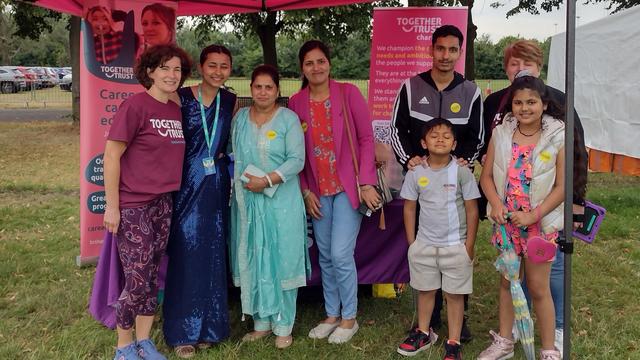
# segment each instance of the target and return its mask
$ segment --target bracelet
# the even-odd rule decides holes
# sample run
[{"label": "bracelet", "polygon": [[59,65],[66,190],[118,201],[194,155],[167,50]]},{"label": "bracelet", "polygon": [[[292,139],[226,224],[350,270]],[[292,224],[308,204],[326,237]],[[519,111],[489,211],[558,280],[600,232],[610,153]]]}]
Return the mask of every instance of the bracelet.
[{"label": "bracelet", "polygon": [[304,191],[303,189],[302,196],[303,196],[303,200],[307,198],[310,194],[311,193],[309,189],[305,189]]},{"label": "bracelet", "polygon": [[266,174],[266,176],[265,176],[268,182],[268,185],[270,188],[273,187],[273,184],[271,179],[269,175],[270,174]]}]

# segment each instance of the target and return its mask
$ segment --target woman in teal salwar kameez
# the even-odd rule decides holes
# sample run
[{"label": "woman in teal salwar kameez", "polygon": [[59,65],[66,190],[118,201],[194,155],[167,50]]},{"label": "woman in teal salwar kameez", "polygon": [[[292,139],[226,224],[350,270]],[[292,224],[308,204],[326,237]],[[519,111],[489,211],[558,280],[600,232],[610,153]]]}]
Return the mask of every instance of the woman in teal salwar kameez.
[{"label": "woman in teal salwar kameez", "polygon": [[[235,117],[232,133],[233,152],[235,158],[231,223],[230,260],[234,285],[241,287],[241,298],[242,312],[253,317],[255,330],[244,337],[245,342],[268,336],[272,331],[276,336],[276,347],[287,348],[292,342],[291,331],[295,320],[297,289],[306,285],[306,278],[310,271],[307,248],[305,209],[299,185],[298,173],[303,169],[305,156],[303,130],[295,113],[276,104],[279,91],[277,70],[271,66],[263,65],[255,69],[251,77],[252,107],[240,109]],[[249,165],[263,171],[250,171],[246,171]]]}]

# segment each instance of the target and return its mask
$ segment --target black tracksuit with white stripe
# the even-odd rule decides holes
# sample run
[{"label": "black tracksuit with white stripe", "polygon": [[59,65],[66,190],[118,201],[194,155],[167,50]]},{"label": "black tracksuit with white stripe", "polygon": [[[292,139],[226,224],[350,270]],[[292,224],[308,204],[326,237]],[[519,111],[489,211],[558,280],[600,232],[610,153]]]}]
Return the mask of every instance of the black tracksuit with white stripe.
[{"label": "black tracksuit with white stripe", "polygon": [[462,75],[455,71],[453,80],[443,91],[438,91],[437,87],[431,77],[431,69],[406,80],[401,87],[395,101],[391,126],[391,144],[397,160],[406,170],[408,160],[415,156],[426,156],[426,150],[421,147],[421,137],[424,125],[429,121],[435,118],[443,118],[448,120],[452,123],[456,135],[457,145],[453,152],[454,156],[467,160],[470,164],[479,159],[480,153],[484,146],[485,132],[482,114],[482,105],[481,90],[473,83],[464,79]]}]

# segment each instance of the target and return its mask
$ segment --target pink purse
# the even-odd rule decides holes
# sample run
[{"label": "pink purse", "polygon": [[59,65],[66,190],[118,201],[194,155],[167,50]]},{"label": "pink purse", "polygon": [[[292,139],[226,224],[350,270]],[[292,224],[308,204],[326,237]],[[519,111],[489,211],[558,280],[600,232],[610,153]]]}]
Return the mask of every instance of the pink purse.
[{"label": "pink purse", "polygon": [[537,263],[543,263],[548,262],[554,257],[556,253],[557,247],[553,242],[548,241],[542,236],[531,236],[527,241],[527,256],[532,262]]},{"label": "pink purse", "polygon": [[[540,235],[535,235],[527,238],[527,256],[532,262],[537,263],[543,263],[548,262],[553,259],[556,253],[557,247],[553,242],[547,241],[545,237]],[[540,229],[540,233],[542,233],[541,225],[539,221],[537,224]],[[509,218],[511,214],[507,214],[507,218]]]}]

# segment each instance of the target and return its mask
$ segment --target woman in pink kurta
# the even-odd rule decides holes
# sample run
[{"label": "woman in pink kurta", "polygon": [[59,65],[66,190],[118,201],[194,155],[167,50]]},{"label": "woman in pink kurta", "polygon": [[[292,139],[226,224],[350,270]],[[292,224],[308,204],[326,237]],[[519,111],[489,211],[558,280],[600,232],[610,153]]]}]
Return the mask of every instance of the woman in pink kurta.
[{"label": "woman in pink kurta", "polygon": [[[357,275],[354,257],[354,250],[362,216],[357,210],[362,200],[371,210],[381,206],[381,199],[374,187],[376,181],[374,144],[371,124],[366,103],[358,88],[350,84],[337,82],[330,79],[330,54],[326,45],[316,39],[305,43],[299,51],[299,57],[303,78],[303,88],[289,99],[289,107],[298,114],[305,136],[306,158],[300,181],[307,212],[312,218],[316,242],[320,253],[319,259],[327,318],[309,332],[309,337],[316,339],[329,337],[329,343],[343,343],[349,341],[359,328],[356,321],[357,303]],[[349,126],[352,135],[359,172],[358,182],[356,177],[351,149],[345,125]],[[349,113],[345,120],[344,108]]]}]

